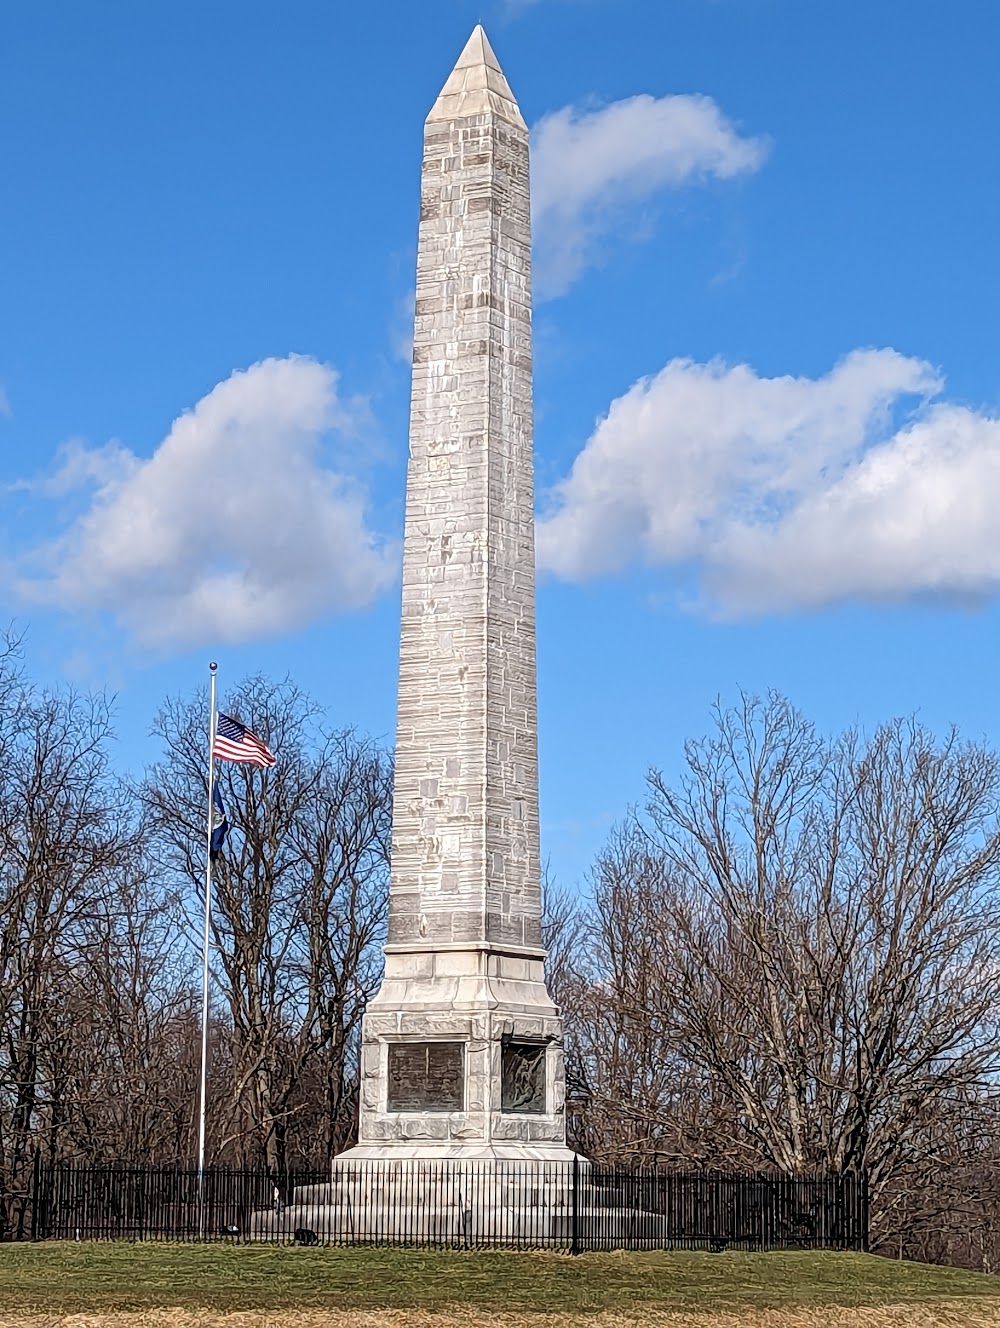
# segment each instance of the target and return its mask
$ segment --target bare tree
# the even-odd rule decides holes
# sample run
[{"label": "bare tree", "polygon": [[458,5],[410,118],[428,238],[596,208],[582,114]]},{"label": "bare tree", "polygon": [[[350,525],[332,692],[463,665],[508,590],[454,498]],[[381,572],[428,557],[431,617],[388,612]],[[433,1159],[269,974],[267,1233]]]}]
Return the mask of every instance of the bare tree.
[{"label": "bare tree", "polygon": [[[213,922],[217,980],[231,1028],[229,1101],[224,1134],[214,1136],[215,1155],[231,1155],[241,1162],[264,1162],[276,1176],[285,1174],[293,1154],[300,1159],[338,1151],[354,1130],[355,1055],[361,1012],[379,974],[379,944],[384,923],[391,808],[391,765],[384,753],[347,730],[329,731],[318,707],[291,685],[254,677],[226,698],[225,709],[247,722],[278,753],[278,764],[270,771],[220,763],[221,790],[233,829],[225,853],[216,865]],[[171,882],[184,889],[196,918],[202,902],[207,788],[204,707],[199,703],[173,701],[163,709],[155,729],[166,745],[166,759],[149,773],[144,792],[150,827]]]},{"label": "bare tree", "polygon": [[[716,710],[714,732],[688,745],[682,779],[649,773],[647,809],[629,813],[596,861],[588,900],[546,882],[543,926],[551,990],[565,1017],[569,1119],[574,1143],[590,1156],[693,1166],[866,1172],[872,1189],[874,1241],[885,1253],[1000,1268],[1000,1021],[995,995],[1000,960],[1000,759],[952,732],[939,741],[911,721],[827,741],[781,696]],[[168,701],[155,725],[166,751],[140,788],[126,788],[109,768],[110,710],[104,698],[38,690],[24,678],[15,640],[0,652],[0,1237],[23,1224],[32,1157],[189,1163],[197,1136],[199,967],[207,808],[205,719],[201,701]],[[215,873],[209,1153],[214,1161],[267,1166],[278,1180],[296,1165],[321,1163],[351,1142],[356,1122],[359,1019],[380,975],[390,838],[391,762],[377,746],[328,725],[320,709],[292,685],[251,678],[224,702],[277,749],[279,765],[267,771],[219,763],[220,786],[233,829]]]},{"label": "bare tree", "polygon": [[998,904],[1000,767],[994,754],[951,733],[939,743],[913,722],[888,724],[867,741],[853,734],[829,744],[781,697],[717,712],[715,733],[687,746],[687,774],[674,786],[652,771],[648,816],[630,818],[597,865],[591,938],[597,958],[578,1031],[605,1118],[618,1118],[616,1148],[685,1156],[697,1164],[765,1165],[787,1170],[865,1170],[872,1185],[876,1239],[893,1225],[892,1188],[907,1169],[942,1158],[950,1103],[986,1092],[1000,1063],[1000,1038],[994,992],[999,963]]},{"label": "bare tree", "polygon": [[109,707],[104,698],[40,691],[23,680],[13,644],[0,663],[0,837],[4,849],[0,880],[0,1223],[10,1224],[11,1198],[24,1192],[32,1158],[58,1073],[52,1063],[52,1016],[60,1003],[70,999],[87,928],[111,881],[130,851],[130,835],[117,787],[108,770]]},{"label": "bare tree", "polygon": [[50,1160],[67,1153],[86,1160],[143,1163],[190,1162],[197,1128],[198,1027],[193,957],[181,945],[169,904],[147,877],[148,863],[136,853],[133,863],[125,863],[98,899],[81,932],[77,957],[63,974],[64,995],[48,1012],[45,1042],[49,1079],[44,1148]]},{"label": "bare tree", "polygon": [[643,1163],[660,1161],[683,1166],[706,1165],[721,1157],[732,1163],[733,1134],[705,1100],[709,1087],[698,1069],[684,1057],[665,1014],[676,997],[676,974],[664,941],[660,902],[665,877],[663,860],[634,813],[614,832],[594,867],[590,906],[582,930],[573,981],[562,994],[567,1037],[567,1085],[572,1141],[588,1156]]},{"label": "bare tree", "polygon": [[563,993],[575,990],[576,971],[581,959],[581,946],[586,915],[579,894],[557,883],[546,866],[542,882],[542,943],[546,952],[545,971],[547,988],[557,1004],[561,1004]]}]

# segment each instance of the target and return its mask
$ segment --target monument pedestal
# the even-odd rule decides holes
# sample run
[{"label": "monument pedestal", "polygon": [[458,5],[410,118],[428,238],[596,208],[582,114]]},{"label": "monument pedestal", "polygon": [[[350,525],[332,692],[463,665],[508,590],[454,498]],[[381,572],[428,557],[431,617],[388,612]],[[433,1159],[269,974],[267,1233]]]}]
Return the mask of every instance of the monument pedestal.
[{"label": "monument pedestal", "polygon": [[545,987],[540,951],[454,944],[433,946],[388,945],[384,983],[363,1019],[359,1144],[336,1160],[333,1167],[365,1159],[525,1160],[556,1163],[572,1162],[573,1154],[565,1145],[562,1021]]}]

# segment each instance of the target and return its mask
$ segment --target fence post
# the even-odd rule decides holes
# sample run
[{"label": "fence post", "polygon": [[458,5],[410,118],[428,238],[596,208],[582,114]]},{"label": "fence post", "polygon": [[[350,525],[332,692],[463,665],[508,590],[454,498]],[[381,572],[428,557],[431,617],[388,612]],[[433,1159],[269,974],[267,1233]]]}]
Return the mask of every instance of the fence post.
[{"label": "fence post", "polygon": [[579,1235],[579,1156],[574,1153],[572,1168],[572,1217],[571,1240],[571,1254],[576,1255],[580,1254]]},{"label": "fence post", "polygon": [[32,1241],[38,1240],[38,1215],[40,1199],[40,1172],[41,1168],[40,1159],[40,1148],[36,1147],[33,1159],[31,1196],[31,1218],[30,1237]]},{"label": "fence post", "polygon": [[869,1253],[869,1180],[867,1170],[863,1170],[860,1177],[861,1206],[861,1246],[862,1252]]}]

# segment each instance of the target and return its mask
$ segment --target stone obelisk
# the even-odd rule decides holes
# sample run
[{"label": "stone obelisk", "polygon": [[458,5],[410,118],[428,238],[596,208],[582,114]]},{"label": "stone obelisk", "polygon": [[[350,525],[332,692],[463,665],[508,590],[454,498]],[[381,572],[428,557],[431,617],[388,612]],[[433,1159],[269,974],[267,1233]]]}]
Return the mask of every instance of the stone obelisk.
[{"label": "stone obelisk", "polygon": [[476,27],[426,121],[421,183],[409,456],[406,498],[399,688],[389,921],[384,980],[364,1019],[359,1144],[343,1158],[566,1159],[562,1027],[543,977],[537,760],[533,499],[532,357],[528,135],[525,122],[481,26]]}]

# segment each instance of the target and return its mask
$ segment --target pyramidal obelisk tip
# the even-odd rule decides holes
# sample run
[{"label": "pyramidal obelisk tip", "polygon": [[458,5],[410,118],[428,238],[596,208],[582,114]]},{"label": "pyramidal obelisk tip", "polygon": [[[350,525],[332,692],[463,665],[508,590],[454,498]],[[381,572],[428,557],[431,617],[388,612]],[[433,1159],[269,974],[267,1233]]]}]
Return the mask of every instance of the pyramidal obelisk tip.
[{"label": "pyramidal obelisk tip", "polygon": [[501,73],[500,67],[481,22],[475,26],[455,67],[457,69],[466,68],[478,65],[485,65]]},{"label": "pyramidal obelisk tip", "polygon": [[488,113],[492,113],[523,128],[524,122],[512,92],[504,76],[482,24],[477,23],[428,117],[428,121],[449,121]]}]

